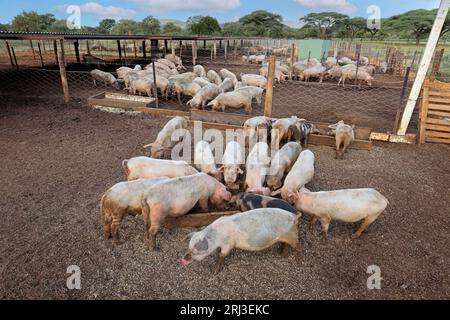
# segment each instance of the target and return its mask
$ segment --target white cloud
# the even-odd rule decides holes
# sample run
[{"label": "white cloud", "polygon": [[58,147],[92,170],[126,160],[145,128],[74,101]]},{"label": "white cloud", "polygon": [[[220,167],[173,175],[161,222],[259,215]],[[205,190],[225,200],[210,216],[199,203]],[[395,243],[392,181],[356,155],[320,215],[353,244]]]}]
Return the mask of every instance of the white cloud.
[{"label": "white cloud", "polygon": [[305,23],[298,20],[284,20],[283,23],[288,26],[292,28],[301,28]]},{"label": "white cloud", "polygon": [[139,5],[146,10],[162,12],[163,11],[181,11],[198,10],[202,11],[213,10],[217,10],[224,11],[234,9],[240,6],[240,0],[129,0]]},{"label": "white cloud", "polygon": [[[79,5],[82,14],[89,14],[97,17],[100,19],[109,18],[120,19],[127,18],[131,18],[137,14],[135,10],[112,6],[104,6],[98,3],[94,2],[90,2],[83,4]],[[68,5],[64,5],[57,7],[61,11],[65,11]]]},{"label": "white cloud", "polygon": [[338,11],[344,13],[352,13],[357,10],[356,6],[350,3],[346,0],[294,0],[299,4],[304,7],[312,9],[329,10]]}]

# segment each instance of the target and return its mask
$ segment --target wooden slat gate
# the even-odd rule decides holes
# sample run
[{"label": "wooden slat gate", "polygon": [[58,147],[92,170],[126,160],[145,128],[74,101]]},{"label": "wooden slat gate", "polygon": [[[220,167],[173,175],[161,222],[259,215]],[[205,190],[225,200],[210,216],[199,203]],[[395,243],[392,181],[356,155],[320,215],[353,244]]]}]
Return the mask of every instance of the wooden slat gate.
[{"label": "wooden slat gate", "polygon": [[426,80],[425,81],[422,88],[422,100],[420,105],[419,114],[418,143],[430,142],[441,143],[446,143],[450,144],[450,83],[446,83],[435,80],[434,81]]}]

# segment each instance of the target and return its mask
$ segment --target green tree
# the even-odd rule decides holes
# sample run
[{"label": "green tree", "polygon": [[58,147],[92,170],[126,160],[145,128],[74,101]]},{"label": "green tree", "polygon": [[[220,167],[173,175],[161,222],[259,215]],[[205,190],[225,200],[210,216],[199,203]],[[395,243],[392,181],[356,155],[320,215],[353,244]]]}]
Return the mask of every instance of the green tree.
[{"label": "green tree", "polygon": [[367,23],[365,18],[360,17],[354,17],[356,18],[346,19],[342,22],[343,27],[345,30],[347,36],[350,40],[350,42],[352,42],[356,35],[367,27]]},{"label": "green tree", "polygon": [[245,35],[252,36],[264,36],[281,37],[283,28],[282,19],[280,15],[273,14],[269,12],[262,10],[258,10],[251,13],[240,18],[239,21],[243,26]]},{"label": "green tree", "polygon": [[403,14],[391,17],[384,22],[383,27],[392,35],[402,36],[407,37],[413,37],[416,41],[417,45],[421,39],[428,35],[430,31],[435,18],[435,14],[430,10],[418,9],[420,10],[415,10],[409,11]]},{"label": "green tree", "polygon": [[309,27],[316,28],[319,32],[322,38],[323,39],[327,39],[329,35],[330,29],[342,23],[349,18],[347,15],[334,12],[322,12],[318,13],[310,13],[300,19],[300,21],[305,23],[305,27]]},{"label": "green tree", "polygon": [[147,16],[142,20],[141,25],[141,29],[143,33],[152,35],[156,35],[161,33],[161,26],[160,21],[152,16]]},{"label": "green tree", "polygon": [[46,31],[53,32],[62,33],[73,32],[74,30],[69,29],[67,26],[67,21],[63,19],[58,19],[60,20],[55,20],[47,29]]},{"label": "green tree", "polygon": [[227,36],[239,36],[244,35],[244,32],[242,24],[238,22],[227,22],[229,23],[225,23],[222,27],[222,35]]},{"label": "green tree", "polygon": [[13,31],[22,31],[39,32],[43,32],[48,31],[50,27],[56,20],[53,14],[39,14],[35,11],[27,12],[23,11],[21,14],[16,15],[12,21],[12,27]]},{"label": "green tree", "polygon": [[217,34],[221,32],[220,26],[218,22],[215,18],[208,16],[195,16],[189,18],[187,22],[187,27],[188,31],[192,34],[199,35],[210,35]]},{"label": "green tree", "polygon": [[0,31],[7,31],[11,30],[11,25],[9,24],[4,24],[0,23]]},{"label": "green tree", "polygon": [[116,24],[116,20],[114,19],[104,19],[100,21],[98,26],[97,29],[99,33],[106,34],[110,34],[111,32],[111,31]]},{"label": "green tree", "polygon": [[168,35],[178,35],[182,33],[183,31],[183,29],[179,26],[173,22],[167,22],[163,27],[163,34]]},{"label": "green tree", "polygon": [[137,22],[133,20],[127,19],[123,19],[118,21],[112,29],[111,32],[113,34],[137,34],[141,33],[140,23]]}]

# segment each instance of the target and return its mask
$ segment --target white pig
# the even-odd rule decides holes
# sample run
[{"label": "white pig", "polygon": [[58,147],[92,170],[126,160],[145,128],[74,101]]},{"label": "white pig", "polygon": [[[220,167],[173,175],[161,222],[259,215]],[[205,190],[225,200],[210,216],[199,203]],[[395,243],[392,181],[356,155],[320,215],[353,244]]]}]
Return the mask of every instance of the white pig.
[{"label": "white pig", "polygon": [[198,173],[197,170],[189,165],[184,161],[180,161],[157,159],[141,156],[122,161],[122,165],[127,175],[127,180],[146,179],[150,179],[165,176],[171,178],[185,176]]},{"label": "white pig", "polygon": [[209,210],[209,203],[218,207],[231,200],[231,194],[227,191],[225,186],[212,177],[204,173],[198,173],[193,175],[172,179],[158,183],[157,185],[148,189],[146,194],[142,199],[141,203],[144,220],[150,238],[151,249],[156,250],[156,236],[166,217],[168,216],[179,217],[189,212],[197,203],[204,210]]},{"label": "white pig", "polygon": [[227,144],[222,160],[222,166],[220,169],[223,173],[225,184],[230,187],[234,187],[237,179],[239,175],[244,173],[240,166],[240,165],[244,164],[244,159],[241,145],[235,141],[231,141]]},{"label": "white pig", "polygon": [[273,190],[280,188],[282,185],[282,180],[285,173],[289,172],[289,171],[297,159],[302,149],[299,143],[295,142],[288,142],[278,151],[272,159],[269,174],[267,177],[267,186]]},{"label": "white pig", "polygon": [[326,237],[331,220],[336,220],[350,223],[364,220],[356,232],[352,235],[352,239],[358,238],[368,227],[371,223],[375,221],[378,217],[385,209],[389,203],[387,199],[376,190],[371,188],[349,189],[330,191],[310,192],[307,188],[303,188],[299,191],[290,192],[289,199],[294,202],[297,209],[313,216],[313,224],[317,218],[320,220],[325,238]]},{"label": "white pig", "polygon": [[327,126],[331,129],[331,134],[335,135],[336,145],[336,152],[335,159],[340,158],[342,159],[349,145],[353,142],[355,138],[354,133],[354,125],[350,126],[350,125],[345,124],[343,120],[342,120],[337,123],[333,125]]},{"label": "white pig", "polygon": [[248,156],[246,164],[246,178],[245,182],[247,187],[246,192],[251,192],[260,194],[265,195],[270,195],[270,189],[264,186],[265,177],[268,172],[268,168],[270,163],[269,148],[266,142],[257,142],[251,150]]},{"label": "white pig", "polygon": [[213,176],[218,176],[220,173],[216,166],[214,157],[212,151],[208,142],[202,140],[197,143],[195,147],[194,158],[194,164],[200,171]]},{"label": "white pig", "polygon": [[200,261],[216,251],[218,252],[219,258],[215,271],[216,273],[220,271],[223,266],[224,258],[230,253],[233,248],[252,251],[259,251],[270,247],[276,243],[282,243],[281,253],[287,254],[288,245],[300,252],[301,248],[298,237],[299,229],[299,219],[300,215],[296,216],[290,212],[276,208],[261,208],[222,217],[218,219],[201,231],[190,234],[189,250],[180,262],[184,265],[187,265],[193,261]]},{"label": "white pig", "polygon": [[309,150],[302,151],[289,172],[286,177],[282,188],[272,192],[272,196],[280,194],[283,199],[288,200],[289,193],[299,189],[311,181],[314,175],[314,154]]}]

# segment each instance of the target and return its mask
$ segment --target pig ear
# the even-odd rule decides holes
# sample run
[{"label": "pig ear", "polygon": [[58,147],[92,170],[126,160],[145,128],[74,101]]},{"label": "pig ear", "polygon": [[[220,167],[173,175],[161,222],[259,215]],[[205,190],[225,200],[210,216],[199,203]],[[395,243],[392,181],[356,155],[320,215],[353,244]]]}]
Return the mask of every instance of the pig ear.
[{"label": "pig ear", "polygon": [[192,232],[190,233],[184,237],[182,241],[185,241],[189,239],[189,241],[196,232]]},{"label": "pig ear", "polygon": [[143,148],[145,149],[153,146],[153,143],[149,143],[151,144],[144,145]]},{"label": "pig ear", "polygon": [[206,251],[208,248],[208,242],[206,238],[203,238],[203,239],[197,242],[194,246],[195,249],[199,251]]},{"label": "pig ear", "polygon": [[242,174],[245,172],[239,167],[237,167],[237,172],[238,174]]},{"label": "pig ear", "polygon": [[223,172],[224,172],[225,167],[223,166],[221,166],[218,170],[218,171]]}]

